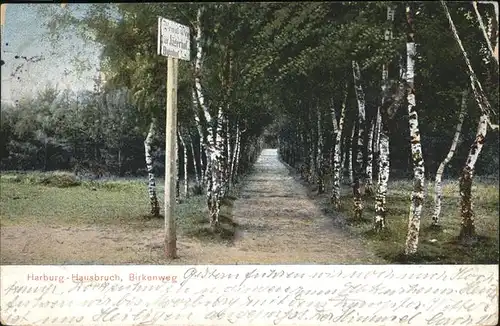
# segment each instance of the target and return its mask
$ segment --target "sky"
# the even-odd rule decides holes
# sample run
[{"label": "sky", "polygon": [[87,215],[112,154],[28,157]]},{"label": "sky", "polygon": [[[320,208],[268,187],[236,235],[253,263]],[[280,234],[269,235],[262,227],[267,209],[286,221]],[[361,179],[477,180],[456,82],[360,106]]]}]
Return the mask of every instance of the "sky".
[{"label": "sky", "polygon": [[[55,86],[60,90],[69,89],[76,91],[93,88],[93,79],[97,72],[98,56],[99,51],[97,46],[85,43],[74,35],[62,41],[57,46],[53,46],[46,38],[49,31],[44,25],[44,17],[39,12],[39,6],[53,6],[55,10],[70,10],[77,14],[84,10],[85,5],[70,4],[64,9],[60,8],[60,4],[7,4],[5,15],[5,23],[2,30],[1,58],[5,63],[1,68],[1,102],[11,103],[34,94],[48,84]],[[82,59],[90,59],[91,68],[80,74],[76,72],[74,61],[75,55]],[[37,56],[43,56],[42,60],[37,61]],[[17,68],[22,64],[22,69]]]}]

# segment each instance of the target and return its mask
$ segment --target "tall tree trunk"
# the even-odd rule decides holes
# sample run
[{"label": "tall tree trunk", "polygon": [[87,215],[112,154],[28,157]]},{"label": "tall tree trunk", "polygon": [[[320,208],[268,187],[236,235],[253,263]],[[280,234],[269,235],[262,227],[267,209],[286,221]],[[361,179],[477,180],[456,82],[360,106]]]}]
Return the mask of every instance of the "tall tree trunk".
[{"label": "tall tree trunk", "polygon": [[179,134],[176,135],[175,149],[175,153],[176,157],[175,156],[176,174],[176,187],[175,192],[176,190],[176,203],[179,203],[180,197],[180,173],[179,154],[178,155],[179,147],[178,145],[179,141]]},{"label": "tall tree trunk", "polygon": [[146,169],[148,174],[148,190],[150,201],[151,208],[150,212],[152,216],[157,217],[160,215],[160,208],[157,196],[156,189],[155,177],[153,171],[153,163],[152,150],[151,145],[155,136],[156,130],[156,119],[152,117],[150,124],[149,130],[146,138],[144,142],[145,152]]},{"label": "tall tree trunk", "polygon": [[197,93],[194,88],[192,92],[193,104],[194,109],[195,107],[195,112],[194,116],[195,118],[195,122],[197,129],[199,137],[199,170],[200,186],[203,186],[205,183],[205,173],[206,167],[203,163],[203,152],[206,151],[205,145],[206,143],[206,139],[200,119],[199,115],[196,110],[201,106],[199,102]]},{"label": "tall tree trunk", "polygon": [[346,84],[344,91],[341,110],[340,119],[337,127],[337,120],[334,108],[332,104],[332,112],[331,110],[333,124],[335,132],[335,139],[333,161],[332,168],[333,166],[332,177],[332,188],[331,201],[336,210],[340,209],[341,205],[340,189],[341,167],[341,142],[344,125],[346,104],[347,100],[347,95],[348,91],[347,89],[348,85]]},{"label": "tall tree trunk", "polygon": [[416,54],[416,48],[414,38],[414,31],[412,21],[413,19],[410,6],[406,6],[406,12],[408,25],[407,42],[407,69],[406,73],[407,91],[407,97],[409,118],[410,140],[414,174],[414,179],[409,216],[408,231],[405,248],[405,255],[415,254],[417,252],[422,208],[423,208],[425,175],[424,164],[420,139],[418,116],[416,108],[416,103],[414,83],[414,58]]},{"label": "tall tree trunk", "polygon": [[353,124],[351,133],[351,137],[347,143],[349,145],[348,156],[348,172],[349,184],[352,188],[354,184],[353,161],[353,148],[355,144],[355,134],[356,126],[354,122]]},{"label": "tall tree trunk", "polygon": [[[193,137],[190,133],[190,145],[192,158],[194,170],[195,178],[195,182],[197,187],[201,186],[200,185],[200,178],[197,160],[194,148],[194,142]],[[201,161],[201,156],[200,159]]]},{"label": "tall tree trunk", "polygon": [[[203,154],[208,152],[203,141],[203,138],[200,138],[199,155],[200,168],[199,172],[200,176],[200,183],[202,186],[206,185],[206,178],[208,163],[207,157]],[[203,157],[205,156],[205,164],[203,161]]]},{"label": "tall tree trunk", "polygon": [[340,170],[341,182],[345,184],[345,174],[347,170],[346,167],[346,159],[348,151],[348,148],[346,148],[346,141],[347,137],[345,135],[343,143],[341,140],[341,145],[343,149],[341,149],[341,166]]},{"label": "tall tree trunk", "polygon": [[492,44],[493,50],[493,55],[497,62],[499,61],[499,20],[498,22],[499,16],[499,6],[498,2],[492,2],[492,4],[494,8],[494,15],[493,15],[490,27],[490,43]]},{"label": "tall tree trunk", "polygon": [[235,152],[234,169],[234,173],[235,183],[238,183],[239,179],[240,164],[241,156],[241,139],[242,135],[246,130],[246,129],[242,131],[241,130],[238,123],[237,136],[237,140]]},{"label": "tall tree trunk", "polygon": [[320,107],[318,105],[317,112],[317,158],[316,156],[317,174],[318,194],[324,193],[325,188],[323,171],[324,171],[323,145],[323,134],[321,124],[322,120]]},{"label": "tall tree trunk", "polygon": [[386,226],[385,210],[387,189],[388,189],[388,182],[390,170],[389,147],[389,136],[387,130],[381,130],[380,136],[379,155],[380,153],[379,166],[379,172],[378,183],[375,201],[375,211],[374,228],[376,232],[383,230]]},{"label": "tall tree trunk", "polygon": [[[482,17],[478,10],[477,5],[477,1],[472,1],[473,6],[477,17],[479,22],[480,28],[483,33],[487,46],[489,50],[497,65],[497,67],[499,62],[498,57],[498,50],[497,46],[493,45],[492,44],[488,35],[487,29],[485,25],[484,24]],[[495,8],[495,10],[499,10],[497,9],[498,4],[494,4]],[[496,20],[497,15],[494,15],[494,20]]]},{"label": "tall tree trunk", "polygon": [[[200,151],[204,148],[206,160],[206,166],[201,169],[203,176],[202,181],[207,187],[207,198],[211,196],[211,185],[207,184],[211,182],[210,170],[211,158],[213,147],[212,118],[209,112],[209,110],[206,104],[201,83],[202,65],[204,56],[202,44],[203,35],[202,30],[202,17],[205,7],[200,5],[197,11],[197,18],[195,38],[196,50],[196,56],[194,62],[194,90],[193,97],[195,98],[196,106],[197,107],[201,108],[207,127],[203,128],[198,114],[195,114],[195,121],[197,125],[200,136]],[[203,162],[201,156],[200,157],[200,162]]]},{"label": "tall tree trunk", "polygon": [[[388,67],[390,63],[384,63],[382,67],[381,98],[381,104],[377,111],[376,124],[375,149],[377,153],[377,183],[375,201],[374,231],[379,232],[386,228],[386,210],[385,210],[389,176],[390,172],[390,144],[389,131],[387,126],[388,122],[388,115],[384,113],[382,118],[382,110],[386,102],[388,89],[389,75]],[[384,36],[385,41],[388,42],[392,39],[392,26],[395,14],[395,8],[391,3],[387,7],[387,21],[389,25],[385,31]]]},{"label": "tall tree trunk", "polygon": [[303,175],[303,179],[307,182],[309,181],[310,177],[309,178],[310,168],[310,159],[311,145],[309,141],[308,123],[307,120],[305,125],[304,123],[302,134],[303,144],[304,144],[302,148],[303,148],[304,153],[303,158],[303,169],[302,167]]},{"label": "tall tree trunk", "polygon": [[472,205],[472,198],[471,194],[473,174],[475,168],[475,164],[478,158],[485,140],[488,124],[491,125],[489,119],[492,111],[491,106],[474,71],[463,46],[455,26],[445,2],[441,0],[441,3],[446,15],[454,37],[461,51],[467,66],[470,83],[476,101],[481,111],[481,115],[474,143],[471,145],[466,163],[462,171],[460,179],[460,199],[462,223],[460,237],[463,241],[468,242],[475,239],[476,235],[474,216]]},{"label": "tall tree trunk", "polygon": [[211,193],[210,218],[210,225],[216,228],[219,224],[220,202],[223,194],[223,164],[224,160],[223,147],[223,137],[220,136],[223,131],[223,113],[221,108],[219,108],[217,118],[214,127],[214,137],[213,148],[211,152],[211,183],[212,189]]},{"label": "tall tree trunk", "polygon": [[[311,128],[309,131],[310,147],[311,149],[309,153],[309,169],[310,167],[309,174],[309,180],[307,181],[311,184],[314,184],[316,180],[317,176],[316,174],[317,170],[316,162],[317,152],[317,145],[316,136],[317,130],[314,126],[314,118],[310,119],[311,124]],[[312,117],[307,117],[310,118]]]},{"label": "tall tree trunk", "polygon": [[227,165],[228,163],[227,170],[227,175],[226,177],[228,190],[231,188],[232,184],[232,176],[233,158],[234,146],[232,141],[231,140],[231,136],[229,122],[227,123],[226,132],[227,152]]},{"label": "tall tree trunk", "polygon": [[449,151],[447,155],[444,160],[440,164],[436,173],[435,182],[434,205],[433,221],[432,224],[437,227],[440,223],[440,218],[442,195],[442,177],[444,170],[446,166],[454,156],[455,150],[459,140],[461,132],[463,122],[466,112],[467,106],[468,92],[468,88],[462,92],[462,98],[461,107],[459,115],[459,120],[456,126],[454,137]]},{"label": "tall tree trunk", "polygon": [[178,131],[178,135],[180,140],[183,152],[183,182],[184,194],[185,198],[188,198],[189,196],[188,190],[189,186],[188,177],[188,162],[187,157],[188,159],[187,150],[186,143],[185,143],[181,133],[182,132]]},{"label": "tall tree trunk", "polygon": [[224,191],[223,190],[224,197],[228,193],[231,185],[230,179],[231,157],[231,137],[229,120],[226,115],[224,115],[223,126],[224,129],[221,131],[223,139],[223,148],[224,158],[223,165],[224,163],[223,178],[223,183]]},{"label": "tall tree trunk", "polygon": [[375,125],[376,121],[370,121],[370,126],[368,132],[368,137],[366,147],[367,153],[367,157],[365,171],[365,194],[369,196],[373,195],[373,142]]},{"label": "tall tree trunk", "polygon": [[239,147],[240,137],[239,123],[237,121],[236,125],[235,140],[232,152],[230,174],[230,181],[233,185],[235,182],[235,177],[237,173],[236,167],[236,163],[238,154]]},{"label": "tall tree trunk", "polygon": [[[332,121],[332,131],[333,131],[332,135],[333,141],[330,147],[329,152],[329,169],[333,178],[333,175],[335,171],[334,167],[335,163],[335,154],[336,146],[335,148],[336,143],[336,139],[339,131],[338,130],[339,126],[338,125],[336,114],[335,105],[333,98],[332,101],[330,109],[330,113]],[[342,157],[342,152],[339,152],[340,155],[339,160],[340,161]],[[332,196],[331,194],[331,201],[333,204]],[[333,184],[333,180],[332,178],[332,186]]]},{"label": "tall tree trunk", "polygon": [[[201,26],[204,7],[200,5],[197,12],[196,37],[195,35],[196,47],[196,53],[194,73],[196,100],[204,115],[207,126],[206,137],[202,137],[206,153],[207,166],[205,174],[206,186],[206,194],[210,225],[213,227],[218,225],[218,221],[220,205],[220,185],[219,180],[221,152],[217,146],[219,142],[217,138],[218,132],[218,121],[213,121],[208,108],[205,102],[201,81],[201,74],[203,54],[203,50],[201,42],[202,38],[202,30]],[[199,121],[199,117],[197,117],[197,122]]]},{"label": "tall tree trunk", "polygon": [[461,223],[460,239],[466,242],[472,241],[476,239],[475,219],[472,201],[472,184],[475,166],[475,164],[478,158],[484,143],[487,131],[488,115],[482,114],[480,118],[475,140],[471,146],[469,152],[465,166],[462,170],[459,184],[460,194],[460,202],[462,222]]},{"label": "tall tree trunk", "polygon": [[[375,120],[375,125],[373,139],[373,156],[375,160],[375,174],[377,175],[377,179],[378,181],[380,170],[379,172],[379,168],[380,162],[379,164],[380,156],[380,142],[381,124],[382,122],[380,108],[379,106],[377,109]],[[382,70],[387,69],[385,64]]]},{"label": "tall tree trunk", "polygon": [[361,178],[363,174],[363,146],[364,136],[365,114],[365,97],[361,83],[361,77],[359,65],[356,61],[352,61],[353,75],[358,108],[358,124],[357,147],[357,156],[353,184],[354,214],[354,218],[358,219],[362,217],[363,209],[362,190],[361,192],[362,184]]}]

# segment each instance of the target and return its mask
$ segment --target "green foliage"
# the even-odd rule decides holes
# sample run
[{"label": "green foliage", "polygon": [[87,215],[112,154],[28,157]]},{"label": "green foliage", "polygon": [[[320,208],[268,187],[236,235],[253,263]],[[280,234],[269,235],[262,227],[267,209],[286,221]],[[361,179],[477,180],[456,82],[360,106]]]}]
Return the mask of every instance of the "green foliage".
[{"label": "green foliage", "polygon": [[[192,62],[179,62],[179,123],[194,135],[194,114],[200,109],[193,106],[194,60],[198,44],[194,43],[198,9],[202,9],[200,24],[202,35],[200,43],[203,52],[201,78],[206,103],[212,115],[222,106],[234,129],[237,120],[246,129],[248,137],[260,135],[268,126],[286,116],[287,130],[312,129],[310,117],[319,105],[323,112],[340,105],[343,89],[352,79],[351,60],[359,61],[367,103],[367,117],[372,117],[380,102],[381,65],[388,63],[390,80],[399,80],[399,61],[405,62],[407,22],[405,6],[411,4],[414,14],[415,38],[417,46],[415,86],[427,171],[434,171],[449,143],[457,117],[461,92],[469,84],[463,58],[453,38],[440,4],[432,2],[322,2],[296,3],[147,4],[97,4],[81,6],[86,12],[78,15],[69,10],[44,9],[54,42],[63,37],[67,31],[77,30],[82,38],[102,45],[101,70],[106,73],[108,91],[125,88],[131,101],[119,114],[124,114],[129,109],[139,109],[139,115],[132,114],[125,129],[132,129],[133,122],[144,133],[152,115],[164,120],[165,100],[166,60],[156,54],[156,17],[160,15],[191,27]],[[498,70],[493,66],[471,4],[450,3],[449,8],[475,70],[493,107],[498,107]],[[409,169],[406,113],[400,109],[391,127],[394,168]],[[29,128],[35,120],[39,134],[29,136],[39,141],[17,146],[29,152],[46,138],[52,144],[51,136],[43,128],[50,120],[42,120],[16,112],[16,127],[4,126],[2,132],[17,132],[11,143],[21,139],[34,128]],[[474,134],[479,111],[472,99],[464,127],[463,145],[458,150],[456,158],[451,162],[454,172],[459,168],[465,154]],[[79,118],[70,123],[75,131],[80,130],[96,144],[109,137],[97,123],[83,124],[92,120],[92,113],[88,110],[84,119]],[[350,89],[346,124],[349,129],[355,114],[354,93]],[[483,162],[491,161],[499,151],[485,147],[485,161],[480,160],[477,171],[481,171]],[[388,4],[395,6],[394,26],[388,26],[386,12]],[[385,30],[390,27],[393,31],[391,41],[384,40]],[[488,6],[479,6],[484,15],[492,15]],[[327,132],[331,132],[332,126],[326,123]],[[118,137],[110,142],[118,145]],[[20,152],[18,160],[26,159]],[[499,117],[493,117],[493,124]]]}]

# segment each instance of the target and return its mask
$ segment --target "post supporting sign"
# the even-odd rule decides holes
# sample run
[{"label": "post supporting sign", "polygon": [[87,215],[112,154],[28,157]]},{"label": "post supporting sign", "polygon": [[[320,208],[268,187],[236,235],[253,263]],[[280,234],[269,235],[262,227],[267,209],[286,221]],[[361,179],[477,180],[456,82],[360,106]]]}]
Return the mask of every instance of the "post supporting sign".
[{"label": "post supporting sign", "polygon": [[162,17],[158,17],[158,53],[159,55],[168,57],[167,76],[166,132],[165,165],[165,251],[167,258],[176,258],[177,254],[176,241],[176,229],[174,212],[175,204],[176,166],[176,160],[177,152],[176,148],[177,122],[177,91],[178,69],[178,59],[190,61],[190,31],[188,27]]}]

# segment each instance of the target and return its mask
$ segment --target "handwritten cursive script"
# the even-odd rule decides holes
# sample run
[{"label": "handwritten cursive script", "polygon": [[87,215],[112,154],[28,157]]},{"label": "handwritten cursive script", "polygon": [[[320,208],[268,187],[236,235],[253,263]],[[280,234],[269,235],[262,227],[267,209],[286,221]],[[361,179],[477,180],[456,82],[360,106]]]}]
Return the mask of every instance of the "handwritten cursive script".
[{"label": "handwritten cursive script", "polygon": [[[363,324],[370,325],[496,325],[498,320],[498,267],[491,265],[449,266],[353,266],[302,265],[298,266],[238,266],[5,266],[1,267],[1,322],[10,325],[94,324],[147,325],[209,324],[226,325],[236,324],[275,325]],[[34,277],[29,275],[57,275],[57,277]],[[106,278],[92,275],[113,275]],[[68,280],[62,283],[61,276]],[[82,277],[71,277],[77,274]]]}]

